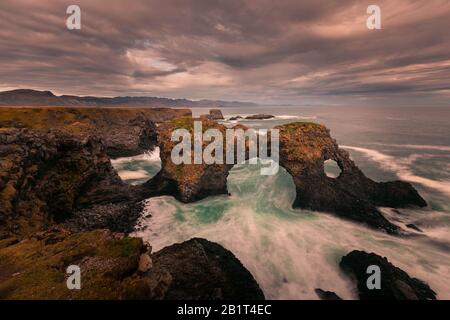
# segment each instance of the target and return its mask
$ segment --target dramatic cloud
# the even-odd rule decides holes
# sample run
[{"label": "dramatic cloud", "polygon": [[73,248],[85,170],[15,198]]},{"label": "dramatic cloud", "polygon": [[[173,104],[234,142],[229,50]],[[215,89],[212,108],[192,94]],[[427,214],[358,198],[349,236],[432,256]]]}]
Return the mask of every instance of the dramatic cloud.
[{"label": "dramatic cloud", "polygon": [[[99,95],[139,95],[255,101],[260,103],[311,105],[447,105],[450,98],[450,2],[446,0],[416,1],[411,0],[375,1],[381,8],[382,30],[367,30],[366,25],[368,1],[236,0],[175,0],[171,1],[135,0],[85,0],[74,3],[65,1],[1,0],[0,5],[0,89],[29,88],[50,90],[60,94]],[[66,27],[66,8],[72,4],[80,5],[82,13],[82,29],[69,31]]]}]

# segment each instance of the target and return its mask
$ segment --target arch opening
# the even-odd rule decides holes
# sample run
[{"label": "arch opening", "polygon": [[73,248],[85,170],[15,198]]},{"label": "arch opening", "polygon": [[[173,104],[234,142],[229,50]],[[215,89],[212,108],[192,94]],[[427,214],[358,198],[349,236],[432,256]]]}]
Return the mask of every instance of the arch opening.
[{"label": "arch opening", "polygon": [[338,178],[342,172],[342,171],[337,162],[331,159],[327,159],[329,160],[324,161],[324,171],[327,177],[332,178]]}]

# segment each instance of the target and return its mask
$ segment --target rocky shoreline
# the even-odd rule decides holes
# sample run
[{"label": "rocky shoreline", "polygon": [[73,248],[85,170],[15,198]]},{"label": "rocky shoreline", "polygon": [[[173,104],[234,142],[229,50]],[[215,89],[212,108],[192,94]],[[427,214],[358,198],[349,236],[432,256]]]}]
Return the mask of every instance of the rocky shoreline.
[{"label": "rocky shoreline", "polygon": [[[234,256],[231,252],[218,245],[203,239],[194,239],[165,248],[158,252],[152,254],[150,245],[144,243],[138,238],[130,238],[120,233],[114,233],[108,230],[98,230],[87,232],[73,233],[60,228],[54,228],[19,241],[11,239],[0,240],[0,299],[105,299],[109,300],[122,299],[185,299],[189,300],[208,299],[264,299],[264,295],[253,277]],[[81,268],[82,290],[67,290],[65,278],[66,268],[70,265],[77,265]]]},{"label": "rocky shoreline", "polygon": [[[413,206],[423,207],[427,204],[410,183],[400,181],[382,182],[378,183],[366,177],[350,158],[348,152],[340,148],[326,127],[315,123],[297,122],[276,127],[280,133],[280,165],[292,176],[296,189],[296,198],[292,207],[333,213],[343,218],[367,225],[367,226],[393,234],[401,234],[401,230],[385,218],[378,209],[379,206],[398,208]],[[172,150],[176,143],[171,140],[171,132],[176,129],[184,128],[193,132],[193,118],[179,118],[165,123],[158,127],[158,142],[162,166],[161,172],[142,186],[148,197],[159,195],[170,195],[182,202],[188,203],[199,200],[211,195],[228,194],[227,185],[227,177],[233,165],[225,164],[186,164],[174,165],[170,159]],[[328,159],[335,160],[342,172],[337,178],[330,178],[325,173],[324,164]],[[202,119],[203,129],[214,128],[225,134],[226,127],[208,119]]]},{"label": "rocky shoreline", "polygon": [[[184,243],[170,246],[152,254],[150,245],[129,236],[142,209],[142,200],[152,196],[171,195],[183,202],[193,202],[211,195],[227,194],[227,176],[233,165],[174,165],[170,160],[171,143],[170,134],[174,128],[192,129],[193,120],[189,111],[121,110],[93,111],[89,116],[85,109],[2,109],[0,110],[0,299],[54,299],[264,299],[264,295],[253,277],[232,253],[219,245],[203,239],[192,239]],[[280,165],[290,173],[295,183],[297,195],[292,206],[333,213],[342,217],[388,233],[400,234],[401,230],[382,216],[377,207],[425,206],[426,202],[409,183],[399,181],[378,183],[367,178],[352,161],[347,152],[341,149],[324,126],[310,123],[295,123],[277,127],[280,131]],[[156,146],[160,148],[162,170],[142,186],[125,185],[111,165],[110,158],[137,154]],[[64,288],[64,269],[71,264],[80,264],[82,271],[88,276],[86,286],[77,293]],[[419,299],[434,298],[426,288],[399,275]],[[329,159],[335,160],[343,172],[336,178],[328,178],[324,171],[324,162]],[[202,118],[204,130],[213,127],[222,131],[226,128],[209,118]],[[318,295],[326,299],[335,297],[331,293],[318,289]],[[37,257],[32,266],[29,261],[32,251]],[[215,110],[209,114],[216,119],[221,117]],[[48,278],[48,286],[41,283],[40,278]],[[425,294],[413,290],[418,285]],[[403,298],[415,298],[411,293]],[[398,294],[385,297],[399,298]],[[395,268],[386,263],[387,269]]]}]

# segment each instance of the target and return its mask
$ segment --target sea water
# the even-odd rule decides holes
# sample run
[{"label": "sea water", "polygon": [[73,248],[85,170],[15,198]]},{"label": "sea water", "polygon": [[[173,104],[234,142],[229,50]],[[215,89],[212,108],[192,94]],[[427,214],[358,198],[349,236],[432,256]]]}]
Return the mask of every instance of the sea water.
[{"label": "sea water", "polygon": [[[314,288],[333,291],[345,299],[357,298],[354,284],[339,270],[339,262],[342,256],[353,250],[363,250],[385,256],[394,264],[415,277],[426,281],[442,300],[450,298],[450,110],[443,108],[388,108],[263,107],[242,109],[228,108],[222,109],[226,119],[231,116],[264,113],[275,114],[275,118],[267,120],[240,120],[242,124],[256,128],[270,128],[276,125],[296,121],[310,121],[325,124],[342,147],[349,151],[353,159],[366,175],[377,181],[400,179],[411,182],[430,205],[423,209],[400,209],[400,213],[388,208],[379,208],[387,218],[415,236],[409,237],[391,236],[336,217],[330,214],[291,208],[296,193],[292,177],[282,168],[275,176],[262,176],[257,165],[237,165],[229,172],[228,188],[231,195],[215,196],[191,204],[183,204],[168,196],[146,199],[144,211],[136,226],[134,234],[149,241],[155,251],[169,245],[195,237],[200,237],[217,242],[233,252],[255,277],[267,297],[273,299],[317,299]],[[124,180],[134,184],[143,182],[160,170],[157,149],[151,155],[117,159],[113,163]],[[422,229],[423,233],[406,228],[411,222]],[[194,115],[206,113],[208,109],[194,109]],[[236,123],[224,120],[225,125]]]}]

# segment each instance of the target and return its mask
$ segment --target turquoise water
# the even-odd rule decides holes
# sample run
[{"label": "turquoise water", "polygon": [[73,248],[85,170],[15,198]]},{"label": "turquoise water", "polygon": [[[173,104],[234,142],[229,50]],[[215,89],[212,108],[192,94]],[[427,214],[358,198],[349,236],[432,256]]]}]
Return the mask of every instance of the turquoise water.
[{"label": "turquoise water", "polygon": [[[263,108],[259,110],[244,110],[222,109],[226,117],[239,114],[270,113],[277,115],[276,119],[259,121],[242,121],[248,126],[269,128],[274,125],[295,121],[314,121],[327,125],[338,142],[348,150],[355,161],[368,176],[375,180],[402,179],[410,181],[431,205],[424,209],[402,209],[400,215],[387,208],[380,208],[389,219],[404,228],[405,224],[413,223],[424,230],[424,236],[405,238],[390,236],[338,218],[326,213],[292,209],[291,205],[295,197],[295,189],[291,176],[282,168],[275,176],[261,176],[258,165],[238,165],[232,169],[228,178],[228,188],[231,195],[211,197],[195,203],[183,204],[170,197],[159,197],[146,200],[145,210],[136,227],[135,235],[143,237],[151,243],[155,251],[165,246],[194,237],[202,237],[220,243],[232,251],[253,274],[269,299],[317,299],[314,288],[334,291],[343,298],[356,298],[354,285],[339,271],[338,264],[343,255],[354,249],[372,251],[384,256],[411,275],[429,283],[441,299],[450,299],[450,112],[444,109],[406,108],[373,110],[366,109],[286,108],[276,113],[271,109]],[[152,161],[145,164],[131,158],[117,160],[120,164],[114,164],[119,171],[147,170],[150,176],[158,170],[157,155],[152,154]],[[193,110],[202,113],[207,110]],[[413,234],[420,234],[410,229]],[[138,183],[143,180],[129,182]]]}]

